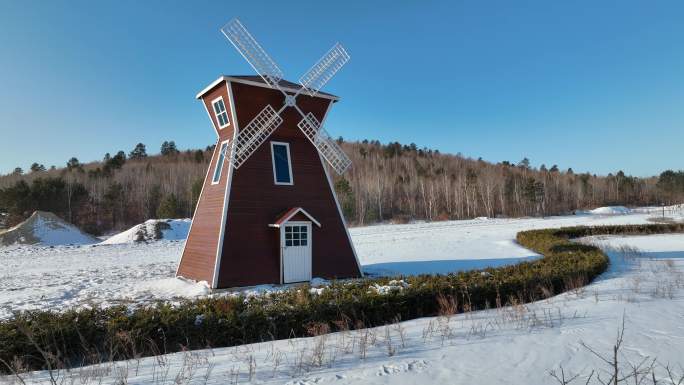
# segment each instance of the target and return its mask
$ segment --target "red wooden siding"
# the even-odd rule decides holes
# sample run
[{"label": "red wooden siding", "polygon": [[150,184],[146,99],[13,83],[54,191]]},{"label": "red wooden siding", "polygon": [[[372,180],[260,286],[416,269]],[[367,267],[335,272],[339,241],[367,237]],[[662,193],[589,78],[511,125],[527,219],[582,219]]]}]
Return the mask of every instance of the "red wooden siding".
[{"label": "red wooden siding", "polygon": [[[177,275],[200,281],[207,281],[211,286],[213,277],[217,250],[220,234],[224,205],[224,200],[229,172],[229,160],[225,159],[219,184],[212,184],[212,180],[219,156],[221,142],[232,139],[235,126],[228,93],[226,83],[222,82],[209,92],[203,96],[202,101],[208,110],[212,124],[218,135],[216,146],[205,178],[202,192],[194,215],[191,229],[189,233],[178,270]],[[220,96],[223,98],[230,121],[230,125],[222,129],[218,129],[219,125],[216,120],[211,102]]]},{"label": "red wooden siding", "polygon": [[[278,229],[267,227],[279,214],[291,207],[301,207],[321,223],[321,227],[313,227],[312,242],[313,250],[312,273],[314,277],[334,278],[355,277],[360,275],[355,257],[326,176],[318,151],[296,126],[302,117],[291,108],[287,108],[282,115],[284,122],[250,158],[233,174],[218,282],[218,287],[228,287],[280,282],[280,243]],[[283,96],[279,91],[231,82],[239,127],[244,127],[267,103],[277,110],[282,106]],[[274,184],[270,141],[289,142],[294,186]],[[304,112],[311,112],[322,121],[331,100],[300,95],[296,101]]]}]

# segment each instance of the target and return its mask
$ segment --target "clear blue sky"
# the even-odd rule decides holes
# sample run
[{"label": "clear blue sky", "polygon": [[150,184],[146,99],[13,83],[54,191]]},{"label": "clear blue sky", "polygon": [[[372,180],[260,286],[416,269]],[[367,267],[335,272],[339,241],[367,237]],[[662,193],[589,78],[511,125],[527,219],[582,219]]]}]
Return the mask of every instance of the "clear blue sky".
[{"label": "clear blue sky", "polygon": [[366,138],[415,144],[492,161],[530,159],[535,167],[544,164],[603,174],[623,169],[628,174],[643,176],[684,167],[684,1],[411,1],[268,2],[256,1],[176,2],[158,1],[0,1],[0,173],[8,172],[18,165],[26,169],[33,162],[62,166],[71,155],[83,161],[100,160],[105,152],[128,151],[138,142],[146,143],[149,152],[158,152],[161,141],[174,139],[181,149],[204,147],[216,140],[205,111],[194,95],[220,74],[252,74],[252,70],[218,31],[230,18],[238,16],[292,80],[296,80],[337,40],[345,45],[353,58],[325,89],[343,97],[331,112],[327,126],[331,134],[353,140]]}]

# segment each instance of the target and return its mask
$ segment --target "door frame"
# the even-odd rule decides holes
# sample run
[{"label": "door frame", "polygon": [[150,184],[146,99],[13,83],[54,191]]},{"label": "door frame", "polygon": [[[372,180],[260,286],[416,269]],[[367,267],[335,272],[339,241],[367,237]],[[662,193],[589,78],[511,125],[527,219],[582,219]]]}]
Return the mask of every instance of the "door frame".
[{"label": "door frame", "polygon": [[312,247],[313,239],[313,227],[311,221],[287,221],[280,226],[279,231],[280,269],[280,284],[284,284],[284,261],[285,239],[285,230],[286,226],[292,225],[297,226],[297,225],[302,226],[302,225],[307,226],[308,230],[308,238],[307,243],[309,251],[309,282],[313,277],[313,245]]}]

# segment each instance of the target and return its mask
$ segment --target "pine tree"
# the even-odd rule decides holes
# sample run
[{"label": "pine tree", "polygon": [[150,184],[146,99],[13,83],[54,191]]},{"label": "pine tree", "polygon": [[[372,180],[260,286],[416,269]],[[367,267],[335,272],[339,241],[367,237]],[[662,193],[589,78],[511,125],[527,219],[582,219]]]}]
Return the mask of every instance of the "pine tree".
[{"label": "pine tree", "polygon": [[157,218],[177,218],[179,211],[179,204],[178,200],[174,194],[170,194],[164,198],[161,202],[157,211]]},{"label": "pine tree", "polygon": [[30,170],[33,172],[41,172],[46,170],[45,166],[41,164],[35,163],[34,163],[30,166]]},{"label": "pine tree", "polygon": [[202,163],[204,160],[204,151],[200,150],[196,150],[194,153],[194,158],[195,162],[200,163]]},{"label": "pine tree", "polygon": [[174,155],[178,154],[179,152],[174,141],[164,141],[161,146],[160,153],[165,156]]},{"label": "pine tree", "polygon": [[135,147],[129,154],[129,159],[139,160],[147,157],[146,148],[146,146],[142,143],[138,143]]},{"label": "pine tree", "polygon": [[80,169],[82,172],[82,166],[79,161],[76,157],[71,157],[66,164],[68,171],[71,171],[75,169]]}]

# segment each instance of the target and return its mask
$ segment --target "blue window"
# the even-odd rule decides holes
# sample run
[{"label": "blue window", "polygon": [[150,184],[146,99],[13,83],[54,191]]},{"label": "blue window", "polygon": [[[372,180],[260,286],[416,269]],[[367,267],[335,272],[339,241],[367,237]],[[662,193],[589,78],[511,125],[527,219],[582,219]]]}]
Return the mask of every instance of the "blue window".
[{"label": "blue window", "polygon": [[223,166],[225,159],[226,153],[228,146],[228,141],[225,141],[221,143],[221,144],[219,155],[215,170],[212,181],[212,184],[218,184],[221,176]]},{"label": "blue window", "polygon": [[289,143],[275,142],[271,142],[272,156],[274,179],[275,184],[280,185],[293,185],[291,163],[289,147]]}]

